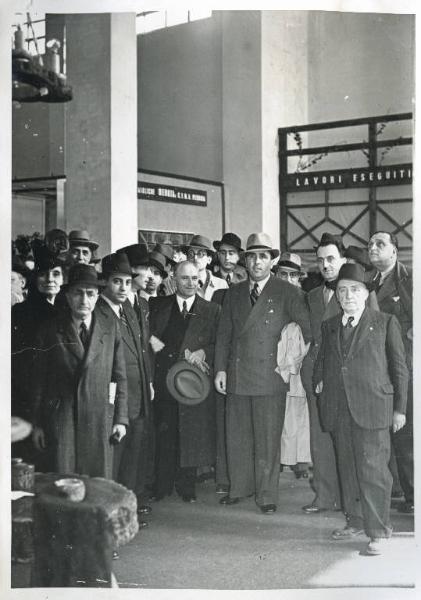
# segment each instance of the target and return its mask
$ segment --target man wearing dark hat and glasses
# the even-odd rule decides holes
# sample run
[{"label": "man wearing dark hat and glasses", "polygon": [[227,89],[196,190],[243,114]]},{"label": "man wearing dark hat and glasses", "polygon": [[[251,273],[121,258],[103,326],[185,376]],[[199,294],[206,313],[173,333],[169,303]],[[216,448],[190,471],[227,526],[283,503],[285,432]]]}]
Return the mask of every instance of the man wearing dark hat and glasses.
[{"label": "man wearing dark hat and glasses", "polygon": [[347,264],[342,266],[339,273],[336,293],[342,312],[322,323],[322,344],[316,361],[313,378],[314,391],[320,395],[320,411],[322,424],[325,430],[331,432],[335,441],[345,514],[353,514],[343,529],[334,530],[331,537],[336,540],[349,539],[365,533],[370,539],[365,552],[368,556],[381,554],[385,545],[385,540],[391,536],[390,510],[392,478],[388,465],[390,458],[390,427],[396,433],[404,426],[408,384],[408,373],[400,327],[396,317],[369,308],[365,305],[369,294],[364,268],[357,264]]},{"label": "man wearing dark hat and glasses", "polygon": [[113,448],[110,442],[110,435],[120,440],[124,437],[128,423],[127,408],[127,381],[121,335],[117,323],[106,319],[94,310],[98,297],[99,282],[94,266],[79,264],[71,267],[67,286],[65,290],[68,308],[41,328],[37,339],[33,386],[33,438],[36,447],[48,454],[51,471],[83,474],[95,477],[112,478]]},{"label": "man wearing dark hat and glasses", "polygon": [[[152,461],[153,440],[151,406],[151,375],[147,342],[144,341],[137,316],[128,298],[134,273],[125,253],[115,253],[102,258],[102,275],[105,285],[95,308],[95,314],[100,313],[110,324],[114,321],[119,324],[123,344],[126,368],[128,400],[128,411],[129,425],[127,434],[121,442],[115,446],[114,457],[114,479],[135,492],[138,500],[138,514],[145,514],[151,512],[151,508],[147,505],[147,483],[151,483],[152,475],[148,468]],[[140,524],[147,524],[140,520]]]},{"label": "man wearing dark hat and glasses", "polygon": [[222,498],[220,504],[231,505],[250,495],[255,495],[256,503],[264,514],[274,513],[277,507],[280,454],[280,442],[285,410],[287,386],[275,371],[277,364],[277,346],[282,330],[287,323],[294,321],[300,325],[305,342],[310,340],[310,330],[307,310],[302,291],[271,275],[271,269],[280,251],[273,248],[272,239],[263,232],[249,235],[246,247],[246,265],[250,279],[230,287],[225,296],[218,328],[215,355],[215,383],[217,391],[227,395],[227,416],[226,420],[228,467],[230,482],[229,495]]}]

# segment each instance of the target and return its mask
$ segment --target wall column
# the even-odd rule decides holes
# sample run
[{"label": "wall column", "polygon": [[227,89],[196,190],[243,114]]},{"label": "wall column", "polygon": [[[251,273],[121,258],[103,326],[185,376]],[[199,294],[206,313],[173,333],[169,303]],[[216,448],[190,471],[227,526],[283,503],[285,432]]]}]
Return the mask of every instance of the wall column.
[{"label": "wall column", "polygon": [[134,13],[115,13],[111,14],[66,15],[67,61],[67,78],[73,89],[74,99],[65,106],[65,170],[67,178],[65,206],[66,230],[85,228],[100,244],[100,256],[115,251],[119,246],[137,242],[137,45]]}]

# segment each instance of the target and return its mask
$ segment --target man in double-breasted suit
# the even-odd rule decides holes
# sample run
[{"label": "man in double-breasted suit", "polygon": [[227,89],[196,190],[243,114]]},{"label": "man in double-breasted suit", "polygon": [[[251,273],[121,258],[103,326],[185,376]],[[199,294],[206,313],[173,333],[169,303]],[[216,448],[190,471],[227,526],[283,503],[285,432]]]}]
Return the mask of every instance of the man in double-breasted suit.
[{"label": "man in double-breasted suit", "polygon": [[197,266],[187,260],[176,266],[175,275],[177,293],[169,296],[150,298],[150,322],[151,344],[155,354],[155,376],[154,381],[156,397],[155,401],[156,421],[156,475],[155,490],[157,500],[171,494],[174,487],[185,502],[196,502],[195,484],[197,467],[212,465],[215,461],[215,403],[212,389],[206,399],[199,404],[191,406],[179,403],[171,396],[166,384],[166,377],[169,370],[174,364],[185,357],[185,352],[189,349],[188,359],[191,363],[203,367],[206,362],[213,378],[213,368],[215,335],[220,307],[197,296],[199,276]]},{"label": "man in double-breasted suit", "polygon": [[[364,269],[360,265],[346,264],[340,270],[336,292],[342,312],[322,323],[322,343],[315,366],[313,382],[316,393],[320,393],[321,423],[327,431],[331,431],[335,441],[345,512],[350,501],[354,507],[354,497],[359,497],[360,514],[342,530],[335,530],[332,535],[335,540],[352,537],[364,531],[370,539],[366,554],[381,554],[383,540],[391,536],[390,509],[392,478],[388,465],[390,458],[390,426],[395,433],[404,426],[407,395],[408,375],[402,338],[396,317],[365,307],[369,293],[365,281]],[[349,477],[349,471],[355,469],[355,479],[353,473]]]},{"label": "man in double-breasted suit", "polygon": [[277,364],[277,347],[283,327],[288,323],[294,321],[299,324],[306,342],[311,339],[308,313],[303,294],[298,288],[271,275],[271,268],[280,251],[275,249],[269,236],[263,233],[249,235],[246,248],[246,264],[250,280],[232,286],[226,293],[218,327],[215,355],[215,384],[218,392],[227,394],[226,434],[230,491],[220,502],[227,505],[236,504],[240,498],[255,494],[256,500],[263,513],[270,514],[276,510],[280,461],[280,442],[285,410],[287,386],[275,371]]},{"label": "man in double-breasted suit", "polygon": [[38,449],[45,449],[51,456],[53,470],[62,473],[77,473],[97,477],[112,478],[113,448],[110,442],[110,435],[120,440],[124,437],[128,423],[127,404],[127,380],[121,336],[117,323],[105,318],[99,313],[93,313],[98,297],[98,278],[94,266],[78,264],[70,268],[66,296],[68,308],[40,329],[37,344],[37,353],[34,372],[34,420],[33,440]]},{"label": "man in double-breasted suit", "polygon": [[132,277],[136,275],[132,270],[127,256],[123,252],[106,256],[102,260],[102,276],[105,281],[105,285],[94,311],[101,314],[109,323],[118,322],[122,338],[126,368],[128,400],[128,412],[129,424],[126,437],[114,448],[114,479],[135,492],[138,502],[138,512],[143,515],[151,511],[147,503],[147,484],[151,477],[148,469],[153,449],[151,409],[151,378],[148,341],[143,338],[136,314],[128,299],[128,294],[131,288]]}]

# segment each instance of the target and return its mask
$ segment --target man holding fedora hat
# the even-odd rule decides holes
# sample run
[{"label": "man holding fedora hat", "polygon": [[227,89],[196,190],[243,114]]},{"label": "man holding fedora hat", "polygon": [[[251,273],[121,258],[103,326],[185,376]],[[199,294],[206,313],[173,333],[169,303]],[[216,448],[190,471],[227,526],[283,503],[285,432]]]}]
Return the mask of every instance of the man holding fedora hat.
[{"label": "man holding fedora hat", "polygon": [[217,240],[212,243],[217,252],[217,256],[218,262],[214,269],[215,276],[225,280],[229,286],[233,284],[238,283],[247,279],[247,273],[243,266],[239,266],[240,255],[244,252],[241,246],[241,239],[234,233],[227,232],[223,235],[221,240]]},{"label": "man holding fedora hat", "polygon": [[115,253],[102,258],[102,275],[105,285],[95,308],[95,313],[100,313],[110,324],[115,321],[119,324],[123,345],[126,368],[129,424],[127,434],[114,450],[114,479],[135,492],[138,500],[138,514],[146,514],[152,510],[147,505],[147,485],[152,479],[151,467],[153,446],[153,426],[151,400],[151,373],[149,359],[148,339],[143,336],[137,316],[128,298],[134,273],[125,253]]},{"label": "man holding fedora hat", "polygon": [[113,454],[110,435],[119,440],[125,436],[127,423],[127,386],[123,347],[118,324],[94,312],[98,296],[99,280],[95,269],[92,265],[78,264],[70,268],[66,293],[68,311],[63,311],[40,329],[36,347],[37,351],[33,385],[34,426],[33,437],[37,449],[44,450],[51,457],[51,470],[62,473],[77,473],[97,477],[112,478]]},{"label": "man holding fedora hat", "polygon": [[[220,309],[218,305],[204,300],[197,294],[199,273],[197,268],[190,260],[178,264],[175,271],[177,294],[150,299],[150,318],[151,344],[155,354],[155,377],[154,381],[156,394],[155,404],[156,418],[156,474],[155,493],[157,500],[171,494],[174,487],[185,502],[196,502],[195,482],[197,468],[213,464],[215,459],[215,406],[211,386],[204,386],[203,377],[212,376],[216,327]],[[187,374],[186,362],[194,366],[194,373]],[[201,394],[206,388],[208,393]],[[201,379],[200,370],[204,371]],[[195,398],[200,402],[194,403]]]},{"label": "man holding fedora hat", "polygon": [[221,499],[220,504],[230,505],[238,503],[241,498],[254,494],[256,502],[264,514],[270,514],[276,511],[278,488],[280,456],[280,441],[284,418],[287,386],[275,371],[277,364],[277,347],[283,327],[290,322],[299,323],[305,342],[311,337],[307,310],[302,291],[271,275],[271,269],[279,253],[266,233],[254,233],[249,236],[246,247],[246,266],[250,279],[230,287],[225,296],[218,328],[215,355],[215,383],[217,391],[227,395],[227,416],[226,420],[228,464],[230,483],[230,494]]},{"label": "man holding fedora hat", "polygon": [[197,268],[199,272],[198,295],[207,300],[211,300],[213,295],[216,290],[228,288],[226,281],[214,276],[209,268],[208,268],[214,256],[215,252],[211,245],[211,241],[207,237],[198,234],[193,236],[189,245],[184,247],[188,260],[192,262]]},{"label": "man holding fedora hat", "polygon": [[98,263],[100,259],[96,258],[95,253],[99,246],[99,243],[91,239],[89,232],[85,230],[73,230],[68,234],[69,249],[68,253],[70,258],[74,264],[89,264]]},{"label": "man holding fedora hat", "polygon": [[365,272],[360,264],[344,264],[339,271],[336,294],[342,312],[322,323],[322,341],[314,369],[313,384],[316,393],[320,394],[320,417],[325,430],[332,433],[335,443],[345,511],[347,515],[354,511],[352,521],[348,520],[344,529],[335,530],[332,534],[334,540],[348,539],[365,532],[370,539],[365,553],[369,555],[381,554],[385,540],[391,536],[390,509],[392,478],[388,465],[390,458],[390,427],[395,433],[404,427],[408,385],[408,373],[400,326],[395,316],[373,310],[365,305],[369,294]]}]

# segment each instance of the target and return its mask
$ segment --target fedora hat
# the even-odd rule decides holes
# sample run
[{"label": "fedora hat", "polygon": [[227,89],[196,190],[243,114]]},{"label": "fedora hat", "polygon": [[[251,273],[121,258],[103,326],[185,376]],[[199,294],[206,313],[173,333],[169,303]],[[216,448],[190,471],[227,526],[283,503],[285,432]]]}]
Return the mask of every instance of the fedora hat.
[{"label": "fedora hat", "polygon": [[187,252],[191,248],[195,248],[202,249],[206,250],[209,254],[213,255],[215,252],[211,244],[210,239],[202,235],[198,234],[193,236],[189,244],[182,247],[183,251]]},{"label": "fedora hat", "polygon": [[354,261],[358,263],[363,266],[365,270],[373,270],[374,268],[369,259],[368,250],[365,248],[358,247],[351,245],[346,248],[344,255],[345,257]]},{"label": "fedora hat", "polygon": [[148,248],[147,244],[139,243],[129,245],[119,249],[115,252],[118,254],[122,253],[126,254],[131,266],[134,267],[138,265],[143,264],[144,259],[148,257]]},{"label": "fedora hat", "polygon": [[247,240],[246,248],[246,252],[256,252],[267,251],[271,254],[272,258],[277,258],[279,255],[279,250],[273,248],[273,243],[269,235],[265,233],[261,232],[259,233],[254,233],[250,234]]},{"label": "fedora hat", "polygon": [[198,404],[204,401],[210,392],[211,386],[209,377],[198,367],[189,363],[188,361],[183,359],[175,363],[168,371],[166,379],[167,388],[171,395],[180,403],[191,406]]},{"label": "fedora hat", "polygon": [[301,257],[296,254],[288,252],[284,252],[280,254],[280,258],[277,264],[277,267],[283,267],[292,271],[298,271],[303,274],[302,266]]},{"label": "fedora hat", "polygon": [[116,273],[120,273],[126,275],[130,277],[136,277],[136,273],[133,273],[129,260],[126,254],[122,252],[118,253],[114,253],[103,257],[101,264],[102,270],[101,274],[101,278],[106,279],[111,275]]},{"label": "fedora hat", "polygon": [[345,279],[358,282],[364,284],[368,289],[369,285],[368,282],[368,278],[365,270],[361,264],[355,263],[345,263],[339,270],[338,278],[338,282]]},{"label": "fedora hat", "polygon": [[81,246],[86,246],[94,250],[98,248],[99,244],[91,239],[88,230],[73,230],[69,233],[68,240],[70,246],[80,245]]},{"label": "fedora hat", "polygon": [[237,235],[233,233],[228,232],[223,234],[222,239],[214,241],[213,245],[217,252],[222,244],[228,245],[233,247],[239,252],[243,252],[243,249],[241,247],[241,239]]},{"label": "fedora hat", "polygon": [[143,264],[151,265],[159,269],[163,278],[165,278],[169,275],[165,268],[166,266],[166,260],[165,256],[160,253],[161,252],[151,251],[148,255],[147,259]]},{"label": "fedora hat", "polygon": [[68,281],[66,285],[61,287],[67,289],[74,285],[80,285],[93,286],[99,288],[102,284],[98,278],[98,274],[94,266],[87,264],[79,264],[81,263],[73,265],[69,270],[68,275]]},{"label": "fedora hat", "polygon": [[177,263],[173,260],[174,255],[174,249],[172,245],[173,244],[165,243],[158,243],[154,246],[153,251],[159,253],[165,257],[167,264],[173,265]]}]

